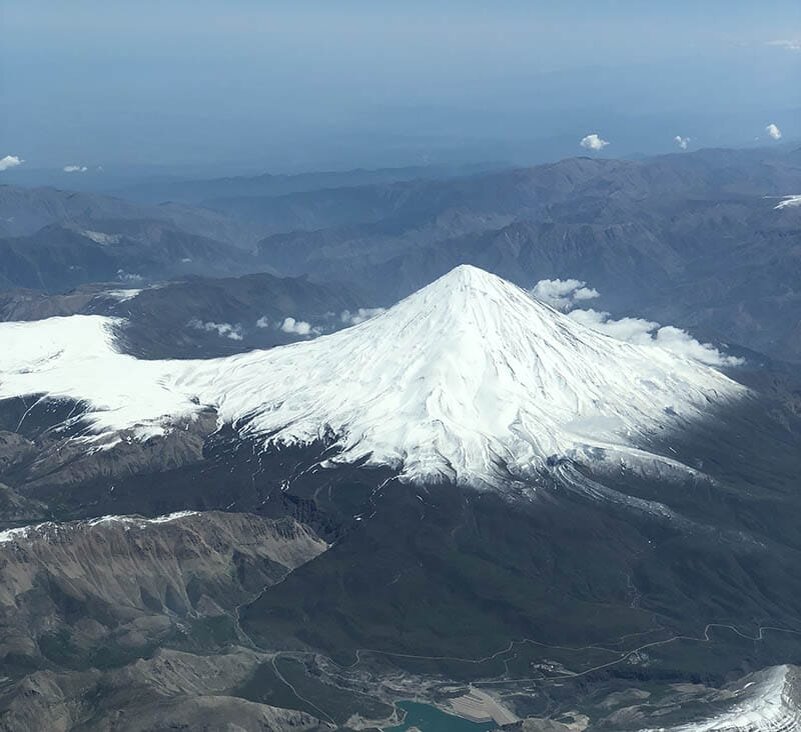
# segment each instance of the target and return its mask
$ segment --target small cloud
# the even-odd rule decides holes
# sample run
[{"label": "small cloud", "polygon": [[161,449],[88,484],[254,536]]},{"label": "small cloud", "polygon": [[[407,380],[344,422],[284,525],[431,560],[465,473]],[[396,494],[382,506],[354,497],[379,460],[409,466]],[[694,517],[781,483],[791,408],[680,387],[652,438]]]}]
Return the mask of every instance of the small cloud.
[{"label": "small cloud", "polygon": [[7,155],[0,159],[0,172],[16,167],[24,163],[24,160],[17,156]]},{"label": "small cloud", "polygon": [[347,325],[356,325],[385,312],[385,308],[359,308],[356,312],[352,312],[349,310],[344,310],[340,315],[341,322]]},{"label": "small cloud", "polygon": [[75,165],[67,165],[63,167],[63,172],[68,173],[83,173],[88,170],[87,166]]},{"label": "small cloud", "polygon": [[766,45],[772,46],[795,52],[801,52],[801,40],[797,39],[780,39],[776,40],[768,41]]},{"label": "small cloud", "polygon": [[671,326],[662,326],[657,322],[636,318],[613,319],[609,313],[590,310],[573,310],[567,315],[573,320],[616,339],[637,345],[655,345],[678,355],[712,366],[733,366],[743,364],[743,359],[725,355],[711,344],[699,342],[684,330]]},{"label": "small cloud", "polygon": [[674,137],[675,144],[682,150],[687,150],[691,138],[687,137],[683,137],[678,135]]},{"label": "small cloud", "polygon": [[596,133],[592,133],[587,135],[581,139],[580,144],[583,148],[593,151],[599,151],[611,143],[603,139]]},{"label": "small cloud", "polygon": [[782,133],[779,127],[776,124],[772,123],[766,126],[765,131],[771,139],[776,140],[780,140],[782,137]]},{"label": "small cloud", "polygon": [[[314,328],[310,323],[290,317],[286,317],[277,327],[282,331],[286,333],[304,336],[313,335],[317,335],[321,332],[318,328]],[[259,327],[268,327],[265,317],[256,322]]]},{"label": "small cloud", "polygon": [[564,311],[570,310],[576,302],[589,300],[599,297],[600,293],[593,288],[586,287],[586,282],[575,279],[562,280],[558,279],[546,279],[538,281],[529,293],[533,296],[559,310]]},{"label": "small cloud", "polygon": [[219,323],[211,321],[202,321],[199,319],[193,319],[188,322],[189,327],[208,332],[216,332],[218,336],[237,341],[243,340],[242,329],[241,324]]}]

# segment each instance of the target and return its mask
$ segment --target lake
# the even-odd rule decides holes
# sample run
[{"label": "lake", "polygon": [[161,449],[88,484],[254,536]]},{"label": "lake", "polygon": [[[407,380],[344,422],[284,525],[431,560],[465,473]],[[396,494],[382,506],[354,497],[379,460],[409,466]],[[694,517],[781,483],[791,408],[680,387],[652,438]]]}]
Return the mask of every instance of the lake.
[{"label": "lake", "polygon": [[423,732],[485,732],[497,729],[498,725],[493,722],[485,723],[478,723],[445,713],[433,706],[415,702],[404,701],[396,705],[407,713],[403,725],[391,728],[387,728],[386,732],[402,732],[416,726]]}]

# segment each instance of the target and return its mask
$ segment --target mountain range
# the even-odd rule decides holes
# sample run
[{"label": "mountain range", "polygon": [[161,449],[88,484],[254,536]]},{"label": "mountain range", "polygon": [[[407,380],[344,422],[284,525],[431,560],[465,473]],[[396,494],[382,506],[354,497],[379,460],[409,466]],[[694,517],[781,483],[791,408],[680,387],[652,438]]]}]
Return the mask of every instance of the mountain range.
[{"label": "mountain range", "polygon": [[[708,150],[634,161],[579,158],[524,169],[482,170],[461,177],[436,169],[363,175],[323,178],[316,184],[336,187],[314,189],[314,176],[297,182],[294,193],[279,187],[257,196],[248,181],[236,182],[209,185],[216,196],[185,203],[138,203],[96,194],[0,186],[0,250],[4,251],[0,286],[44,289],[55,294],[100,279],[123,282],[132,277],[147,284],[192,274],[214,277],[261,272],[340,283],[354,293],[361,308],[386,307],[460,264],[471,263],[529,289],[541,279],[580,279],[602,294],[597,304],[617,317],[633,315],[690,329],[703,338],[723,340],[793,363],[801,357],[798,252],[799,207],[781,204],[801,190],[801,160],[798,149],[785,147],[769,150]],[[78,262],[53,266],[68,259]]]},{"label": "mountain range", "polygon": [[[251,720],[296,714],[291,724],[384,727],[394,718],[393,700],[413,689],[442,706],[472,683],[531,725],[586,715],[600,729],[641,730],[685,720],[693,703],[707,715],[700,692],[690,699],[662,690],[658,706],[624,691],[686,679],[702,684],[708,698],[727,699],[723,687],[738,676],[793,661],[799,651],[797,565],[801,543],[796,520],[800,417],[767,390],[745,385],[751,365],[727,365],[727,374],[657,344],[632,346],[582,324],[494,275],[463,265],[383,313],[344,330],[288,345],[214,359],[143,359],[125,352],[123,315],[80,314],[0,325],[1,338],[16,345],[0,357],[0,460],[7,528],[0,536],[7,586],[17,589],[4,600],[4,719],[75,726],[107,724],[114,708],[191,725],[201,710]],[[99,550],[109,571],[127,577],[124,582],[102,580],[89,564]],[[198,658],[215,658],[215,686],[196,678]],[[795,688],[791,670],[766,677]],[[777,718],[786,725],[798,708],[788,703]],[[46,556],[45,571],[30,572],[34,556]],[[747,705],[763,703],[766,694],[741,697]]]},{"label": "mountain range", "polygon": [[801,156],[791,145],[767,150],[710,150],[638,160],[576,158],[533,168],[417,169],[179,181],[102,194],[0,186],[0,378],[0,730],[219,729],[388,729],[413,722],[416,700],[466,728],[546,732],[675,730],[786,731],[798,727],[801,650],[798,513],[801,466],[801,301],[799,295]]}]

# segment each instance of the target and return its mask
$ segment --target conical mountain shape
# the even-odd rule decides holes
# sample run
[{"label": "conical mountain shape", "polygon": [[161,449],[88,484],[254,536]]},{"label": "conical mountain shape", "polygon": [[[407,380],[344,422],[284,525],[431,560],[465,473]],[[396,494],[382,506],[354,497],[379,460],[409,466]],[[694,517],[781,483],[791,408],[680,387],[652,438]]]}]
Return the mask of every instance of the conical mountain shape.
[{"label": "conical mountain shape", "polygon": [[342,461],[362,459],[398,469],[405,478],[497,485],[513,476],[526,477],[553,457],[598,455],[597,448],[629,451],[644,444],[644,436],[706,417],[718,405],[743,395],[746,389],[715,370],[655,346],[632,345],[609,338],[561,314],[514,285],[474,267],[460,266],[371,320],[333,334],[287,346],[219,359],[188,361],[145,361],[117,352],[113,334],[114,320],[91,315],[4,325],[13,346],[0,354],[0,397],[39,395],[66,397],[90,406],[84,416],[98,436],[128,432],[135,440],[157,435],[208,406],[217,410],[221,420],[260,440],[267,450],[274,443],[305,443],[333,436]]},{"label": "conical mountain shape", "polygon": [[377,317],[338,333],[274,350],[200,363],[180,375],[174,388],[196,392],[201,401],[215,405],[225,420],[245,422],[247,432],[268,435],[271,442],[307,442],[333,432],[342,451],[339,460],[368,458],[371,462],[396,466],[409,478],[424,480],[442,479],[491,484],[510,474],[523,476],[541,466],[548,458],[596,447],[626,448],[650,431],[705,416],[712,404],[736,397],[744,389],[719,372],[654,346],[637,346],[617,341],[577,323],[512,284],[472,266],[460,266]]}]

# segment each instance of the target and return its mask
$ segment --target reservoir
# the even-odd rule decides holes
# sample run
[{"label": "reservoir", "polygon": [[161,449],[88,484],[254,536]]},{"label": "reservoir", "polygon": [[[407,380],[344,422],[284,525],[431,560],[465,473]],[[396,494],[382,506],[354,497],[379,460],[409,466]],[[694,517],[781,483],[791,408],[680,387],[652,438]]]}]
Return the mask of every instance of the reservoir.
[{"label": "reservoir", "polygon": [[498,725],[493,722],[483,723],[478,723],[445,713],[433,706],[421,703],[404,701],[396,705],[405,711],[406,715],[404,723],[397,727],[387,728],[386,732],[403,732],[415,727],[424,732],[486,732],[497,729]]}]

